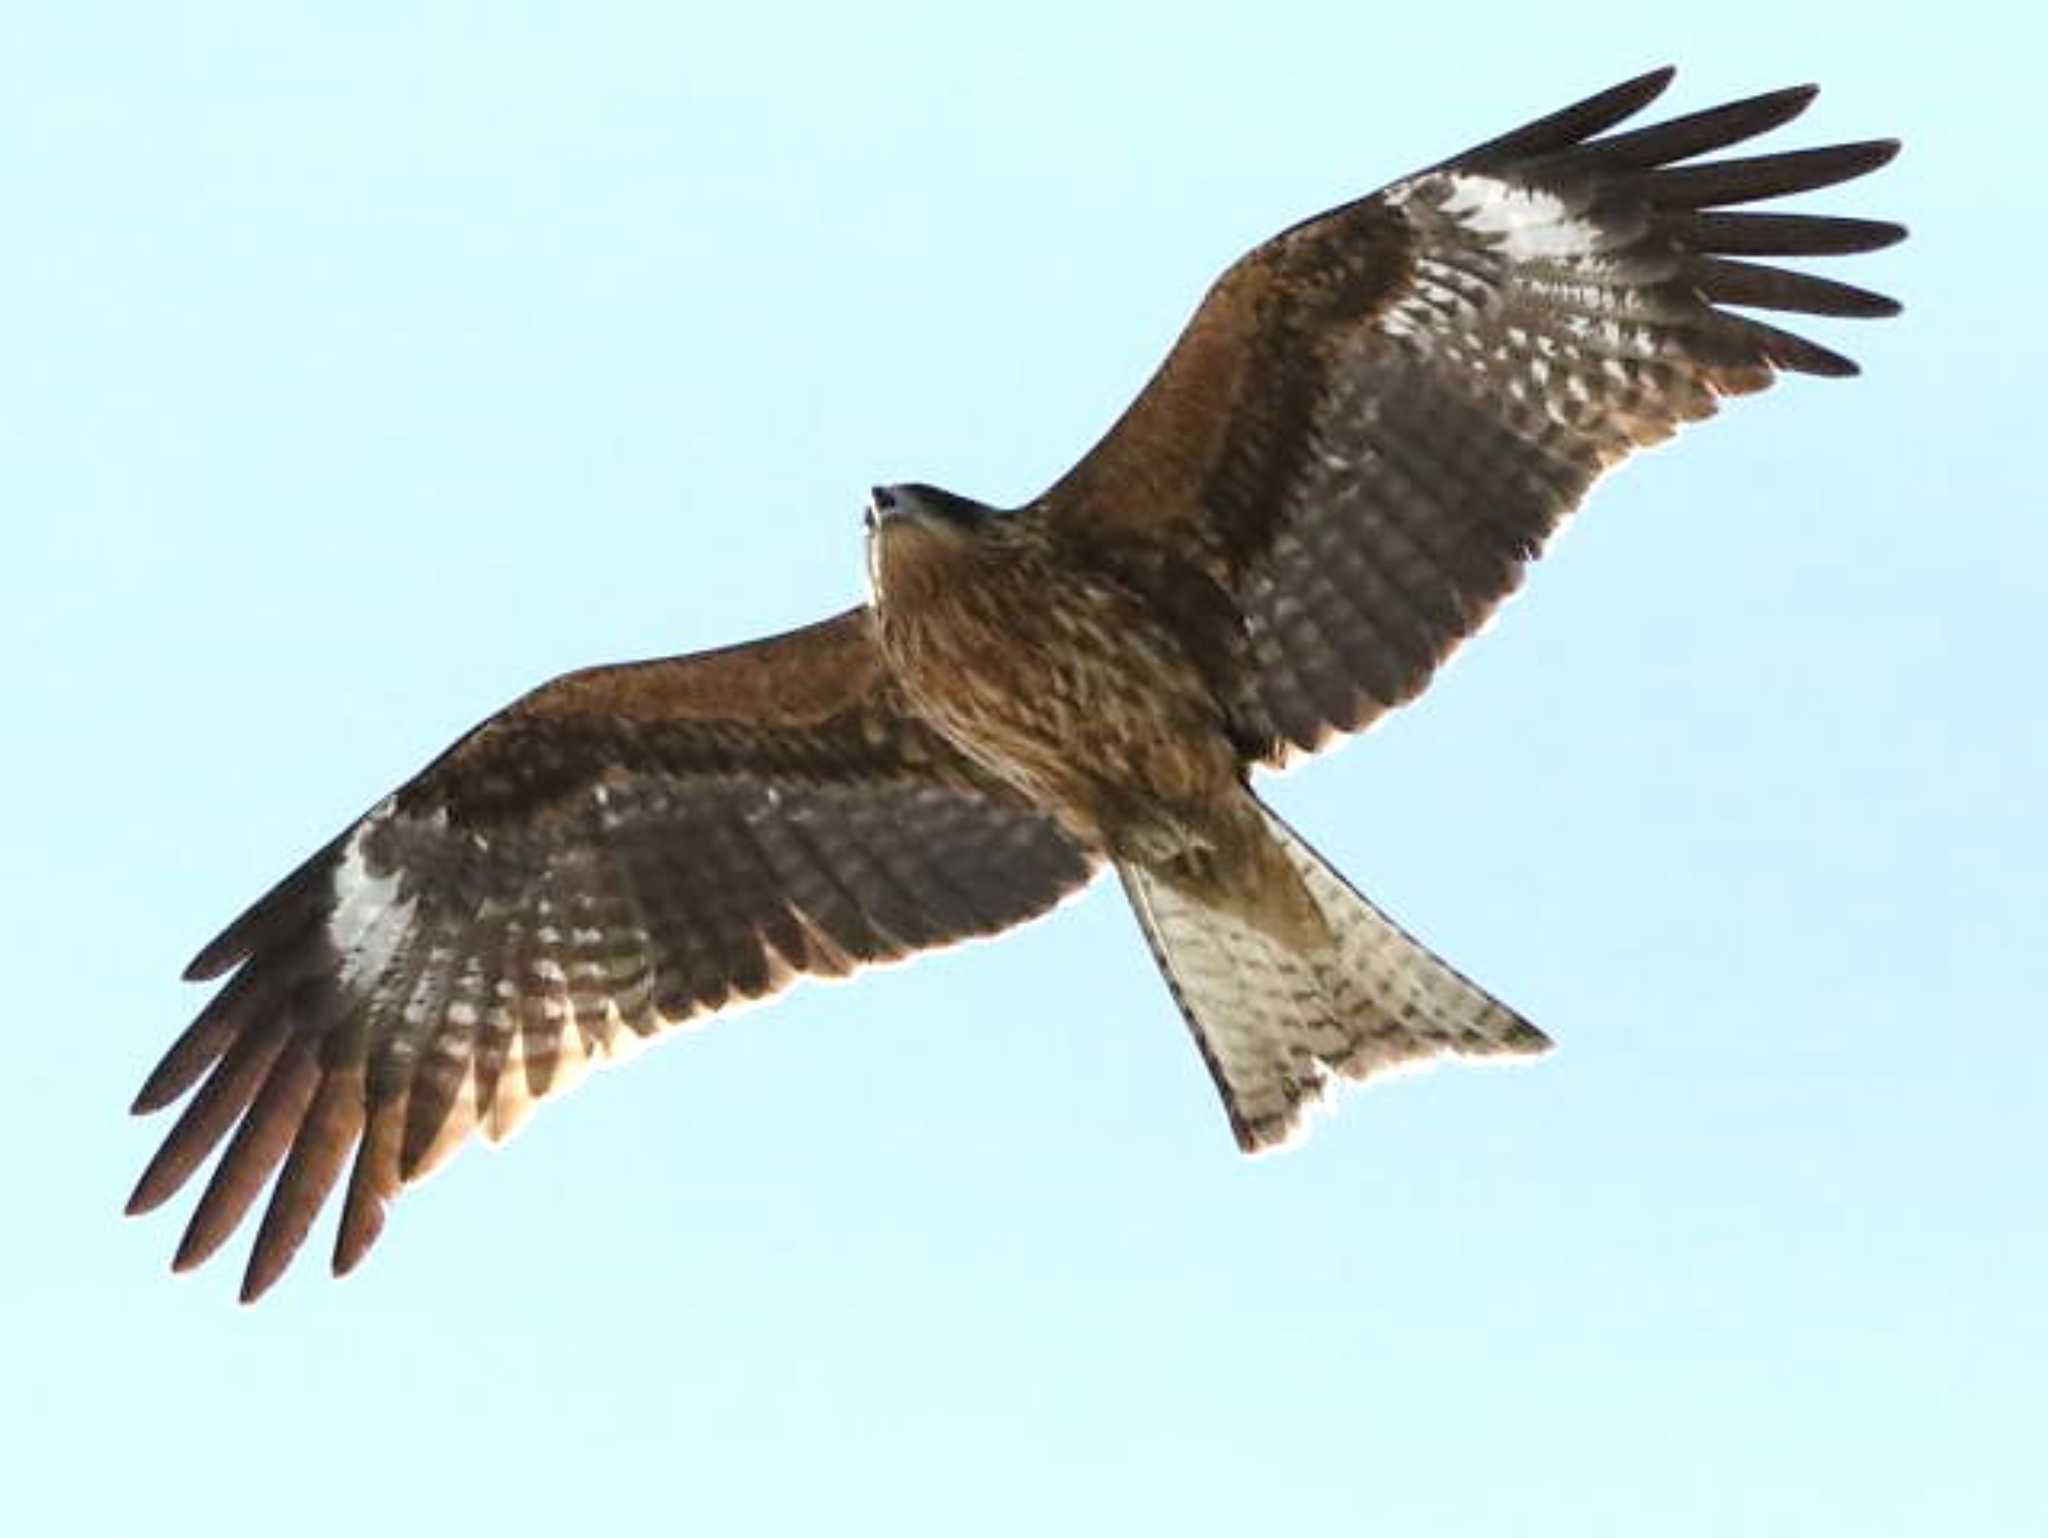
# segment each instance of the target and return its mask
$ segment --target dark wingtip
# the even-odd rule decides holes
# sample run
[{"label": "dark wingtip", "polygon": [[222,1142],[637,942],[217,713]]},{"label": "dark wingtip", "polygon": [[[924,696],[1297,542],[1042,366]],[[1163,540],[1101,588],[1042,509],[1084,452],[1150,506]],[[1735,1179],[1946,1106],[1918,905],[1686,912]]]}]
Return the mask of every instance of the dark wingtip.
[{"label": "dark wingtip", "polygon": [[259,1244],[245,1270],[238,1293],[238,1302],[244,1306],[254,1304],[271,1288],[287,1268],[293,1252],[288,1247],[281,1256],[270,1247]]},{"label": "dark wingtip", "polygon": [[1753,320],[1745,320],[1744,325],[1751,332],[1765,359],[1775,370],[1828,378],[1851,378],[1860,375],[1862,369],[1854,360],[1799,335]]},{"label": "dark wingtip", "polygon": [[1753,99],[1748,105],[1753,109],[1758,126],[1751,132],[1761,134],[1789,123],[1807,111],[1820,93],[1820,86],[1812,81],[1766,93]]},{"label": "dark wingtip", "polygon": [[153,1190],[147,1170],[129,1194],[121,1211],[125,1217],[139,1217],[155,1209],[169,1196],[169,1190]]},{"label": "dark wingtip", "polygon": [[1589,99],[1589,103],[1598,102],[1605,104],[1616,114],[1616,121],[1636,114],[1658,98],[1670,87],[1678,72],[1676,64],[1665,64],[1623,82]]},{"label": "dark wingtip", "polygon": [[319,912],[321,893],[332,891],[327,882],[353,827],[319,849],[243,911],[191,959],[181,975],[186,982],[204,982],[216,978],[264,946],[276,944],[299,929]]},{"label": "dark wingtip", "polygon": [[1866,175],[1891,163],[1902,152],[1903,142],[1898,137],[1853,142],[1832,147],[1832,153],[1839,157],[1839,170],[1834,180],[1838,182]]},{"label": "dark wingtip", "polygon": [[1556,152],[1581,143],[1642,111],[1667,89],[1676,74],[1676,65],[1665,65],[1581,100],[1438,162],[1433,170],[1460,167],[1478,168]]},{"label": "dark wingtip", "polygon": [[194,1226],[188,1226],[173,1257],[170,1268],[174,1274],[185,1274],[199,1267],[215,1252],[224,1235],[217,1237],[203,1234]]},{"label": "dark wingtip", "polygon": [[345,1203],[331,1259],[331,1274],[337,1278],[347,1277],[360,1265],[383,1232],[389,1204],[388,1197],[367,1190],[361,1193],[351,1191]]},{"label": "dark wingtip", "polygon": [[1863,368],[1854,360],[1828,349],[1812,347],[1797,365],[1786,365],[1794,371],[1806,373],[1813,376],[1842,379],[1860,377]]},{"label": "dark wingtip", "polygon": [[156,1209],[185,1184],[197,1156],[189,1161],[183,1156],[187,1150],[174,1133],[157,1152],[138,1179],[124,1206],[125,1216],[140,1216]]},{"label": "dark wingtip", "polygon": [[181,980],[190,983],[209,982],[225,973],[249,953],[249,947],[241,932],[242,926],[239,921],[212,939],[186,966],[181,973]]},{"label": "dark wingtip", "polygon": [[172,1104],[204,1073],[218,1061],[233,1034],[234,1020],[228,1009],[229,1001],[223,998],[208,1006],[149,1072],[130,1104],[130,1115],[149,1115]]},{"label": "dark wingtip", "polygon": [[1808,82],[1767,92],[1709,111],[1742,115],[1749,125],[1746,136],[1757,136],[1789,123],[1807,111],[1821,92],[1818,83]]},{"label": "dark wingtip", "polygon": [[127,1112],[132,1116],[142,1116],[151,1114],[166,1107],[175,1096],[160,1079],[164,1077],[160,1071],[152,1072],[131,1102]]},{"label": "dark wingtip", "polygon": [[1664,93],[1672,83],[1678,71],[1678,65],[1667,63],[1600,91],[1550,115],[1550,121],[1561,121],[1571,114],[1603,115],[1611,123],[1636,114]]},{"label": "dark wingtip", "polygon": [[[1861,256],[1866,252],[1880,252],[1903,241],[1914,232],[1894,219],[1829,219],[1828,224],[1841,232],[1834,246],[1825,252],[1811,252],[1820,256]],[[1803,256],[1809,252],[1787,252]]]},{"label": "dark wingtip", "polygon": [[353,1208],[346,1216],[341,1230],[338,1234],[331,1262],[331,1274],[337,1278],[346,1277],[358,1267],[381,1233],[384,1221],[383,1203],[378,1202],[357,1216]]}]

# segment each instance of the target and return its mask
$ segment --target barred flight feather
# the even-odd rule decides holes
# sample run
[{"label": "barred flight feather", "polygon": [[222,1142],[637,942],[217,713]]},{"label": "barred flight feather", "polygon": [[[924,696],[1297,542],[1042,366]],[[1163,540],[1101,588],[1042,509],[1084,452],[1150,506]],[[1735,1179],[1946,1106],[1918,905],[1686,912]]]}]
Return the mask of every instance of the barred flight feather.
[{"label": "barred flight feather", "polygon": [[[137,1106],[149,1110],[207,1078],[131,1196],[130,1211],[149,1210],[172,1195],[239,1121],[177,1253],[182,1270],[222,1244],[277,1171],[243,1285],[253,1299],[280,1275],[354,1152],[334,1258],[337,1271],[352,1269],[382,1229],[384,1207],[404,1184],[428,1175],[478,1128],[501,1139],[539,1099],[565,1090],[592,1064],[616,1060],[641,1038],[780,988],[804,973],[829,976],[1022,922],[1087,881],[1094,863],[1043,816],[902,715],[867,653],[867,615],[860,612],[760,645],[807,672],[803,690],[819,694],[818,670],[839,668],[844,694],[784,723],[687,718],[695,658],[633,666],[630,681],[575,674],[496,717],[297,870],[201,953],[194,974],[241,967],[149,1078]],[[646,668],[668,668],[673,688],[657,721],[623,713],[648,701]],[[730,707],[711,654],[710,708]],[[565,711],[564,693],[612,707]]]}]

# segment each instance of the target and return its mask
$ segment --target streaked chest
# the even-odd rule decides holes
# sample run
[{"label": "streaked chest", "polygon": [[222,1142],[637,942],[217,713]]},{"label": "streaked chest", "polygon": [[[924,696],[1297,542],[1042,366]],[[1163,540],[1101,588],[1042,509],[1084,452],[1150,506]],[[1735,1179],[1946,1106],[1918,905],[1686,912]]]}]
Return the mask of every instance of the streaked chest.
[{"label": "streaked chest", "polygon": [[1213,774],[1209,744],[1219,738],[1220,713],[1208,685],[1167,622],[1141,594],[1101,573],[1065,566],[1041,548],[968,549],[895,576],[878,597],[883,648],[914,706],[962,750],[1041,800],[1055,805],[1098,798],[1100,787],[1126,787],[1178,800],[1195,795]]}]

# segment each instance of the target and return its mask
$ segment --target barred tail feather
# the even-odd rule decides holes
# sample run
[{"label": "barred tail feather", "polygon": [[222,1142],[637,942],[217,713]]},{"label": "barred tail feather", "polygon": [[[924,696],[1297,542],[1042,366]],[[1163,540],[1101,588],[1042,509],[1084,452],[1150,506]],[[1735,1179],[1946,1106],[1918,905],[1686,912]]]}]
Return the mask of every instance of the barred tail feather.
[{"label": "barred tail feather", "polygon": [[1446,1056],[1539,1055],[1552,1045],[1541,1031],[1452,969],[1369,902],[1277,816],[1261,805],[1265,824],[1285,861],[1260,862],[1272,879],[1297,881],[1321,914],[1331,938],[1320,947],[1288,942],[1282,930],[1246,916],[1260,905],[1259,894],[1242,894],[1228,905],[1209,900],[1139,865],[1119,864],[1120,876],[1154,956],[1222,1096],[1237,1142],[1248,1153],[1285,1143],[1300,1131],[1304,1114],[1339,1078],[1357,1080]]}]

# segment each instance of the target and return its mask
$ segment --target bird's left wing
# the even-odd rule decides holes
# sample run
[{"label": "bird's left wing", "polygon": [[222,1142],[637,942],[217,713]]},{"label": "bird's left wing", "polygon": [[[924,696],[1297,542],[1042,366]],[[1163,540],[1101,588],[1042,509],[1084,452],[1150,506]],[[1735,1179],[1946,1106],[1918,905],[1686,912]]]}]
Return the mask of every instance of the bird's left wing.
[{"label": "bird's left wing", "polygon": [[490,718],[280,883],[199,953],[187,978],[233,974],[148,1078],[134,1109],[154,1111],[199,1086],[135,1190],[131,1213],[165,1201],[233,1128],[177,1252],[180,1270],[212,1254],[278,1171],[243,1284],[248,1300],[283,1271],[353,1153],[333,1265],[350,1269],[378,1234],[387,1200],[478,1130],[501,1138],[541,1096],[659,1030],[777,990],[800,974],[831,975],[1022,922],[1088,880],[1094,862],[1031,806],[975,769],[899,705],[862,608],[784,636],[717,652],[568,674]]},{"label": "bird's left wing", "polygon": [[1195,636],[1198,653],[1232,657],[1233,725],[1254,753],[1276,760],[1362,726],[1424,688],[1437,667],[1520,581],[1524,566],[1605,469],[1783,372],[1853,374],[1848,359],[1737,311],[1745,307],[1841,316],[1885,316],[1898,306],[1861,289],[1749,258],[1829,256],[1878,249],[1904,236],[1894,223],[1733,208],[1848,180],[1886,163],[1898,147],[1891,140],[1683,164],[1781,125],[1808,106],[1813,88],[1788,89],[1616,135],[1605,132],[1659,95],[1672,75],[1665,69],[1606,91],[1273,237],[1234,265],[1213,287],[1161,369],[1101,443],[1033,506],[1073,543],[1154,579],[1201,628],[1232,627],[1232,636]]}]

